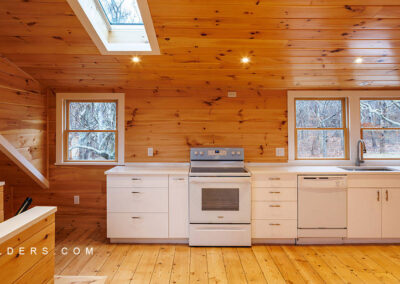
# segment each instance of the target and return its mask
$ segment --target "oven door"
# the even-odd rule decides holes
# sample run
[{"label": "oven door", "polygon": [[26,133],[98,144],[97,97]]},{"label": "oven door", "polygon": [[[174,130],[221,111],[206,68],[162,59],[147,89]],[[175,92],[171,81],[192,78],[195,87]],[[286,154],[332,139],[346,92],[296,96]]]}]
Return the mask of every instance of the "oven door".
[{"label": "oven door", "polygon": [[190,223],[195,224],[220,223],[232,224],[235,223],[250,223],[251,217],[251,181],[250,177],[190,177],[190,189],[189,193],[190,205]]}]

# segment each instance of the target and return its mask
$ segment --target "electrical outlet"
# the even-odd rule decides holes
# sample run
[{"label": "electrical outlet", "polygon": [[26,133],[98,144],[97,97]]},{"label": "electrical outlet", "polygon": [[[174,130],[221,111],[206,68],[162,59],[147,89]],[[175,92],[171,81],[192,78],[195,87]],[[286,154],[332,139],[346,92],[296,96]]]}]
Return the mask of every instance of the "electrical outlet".
[{"label": "electrical outlet", "polygon": [[276,155],[277,157],[281,157],[285,156],[285,148],[276,148]]},{"label": "electrical outlet", "polygon": [[77,204],[75,205],[80,204],[80,196],[79,195],[75,195],[74,198],[74,204]]},{"label": "electrical outlet", "polygon": [[233,91],[232,92],[228,92],[228,97],[235,98],[233,97],[237,97],[237,93]]},{"label": "electrical outlet", "polygon": [[154,152],[152,147],[151,147],[147,149],[148,151],[148,156],[151,157],[154,155]]}]

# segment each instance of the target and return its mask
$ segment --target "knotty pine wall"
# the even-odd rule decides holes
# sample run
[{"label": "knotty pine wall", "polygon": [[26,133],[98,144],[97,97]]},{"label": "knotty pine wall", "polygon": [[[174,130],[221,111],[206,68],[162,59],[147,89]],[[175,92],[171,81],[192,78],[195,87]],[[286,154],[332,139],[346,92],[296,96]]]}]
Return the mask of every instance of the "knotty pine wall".
[{"label": "knotty pine wall", "polygon": [[[46,94],[42,92],[39,83],[4,57],[0,57],[0,133],[23,155],[40,171],[47,176],[47,117]],[[0,153],[0,180],[6,182],[5,191],[5,217],[8,218],[13,215],[22,201],[32,191],[44,191],[38,186],[9,159],[4,154]],[[13,198],[15,192],[20,192],[20,198],[16,199]]]},{"label": "knotty pine wall", "polygon": [[[238,92],[238,98],[228,98],[226,92],[205,90],[196,90],[188,91],[164,89],[151,90],[145,89],[117,90],[126,93],[126,103],[125,118],[126,122],[125,143],[126,162],[189,162],[189,148],[199,146],[236,146],[245,148],[246,162],[285,162],[287,157],[279,158],[275,157],[275,147],[284,147],[287,151],[287,110],[286,91],[255,91],[251,90]],[[36,199],[45,204],[58,206],[56,223],[57,227],[96,226],[105,228],[106,212],[106,178],[103,172],[111,167],[97,166],[55,166],[55,127],[56,123],[55,92],[67,92],[72,90],[59,89],[49,92],[49,154],[50,190],[45,194],[37,195]],[[154,157],[147,157],[147,147],[154,147]],[[73,195],[80,195],[80,205],[73,205]],[[85,93],[89,90],[73,90]],[[111,90],[101,90],[97,92],[107,92]]]}]

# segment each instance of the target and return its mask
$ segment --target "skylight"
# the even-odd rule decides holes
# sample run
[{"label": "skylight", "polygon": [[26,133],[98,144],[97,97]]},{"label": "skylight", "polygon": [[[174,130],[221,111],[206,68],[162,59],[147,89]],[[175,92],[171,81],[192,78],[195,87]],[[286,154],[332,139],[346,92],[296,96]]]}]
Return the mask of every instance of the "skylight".
[{"label": "skylight", "polygon": [[106,17],[106,18],[110,25],[143,25],[143,23],[138,4],[136,0],[98,0],[103,11]]},{"label": "skylight", "polygon": [[160,54],[157,40],[147,0],[67,0],[71,7],[102,54],[134,55],[143,54]]}]

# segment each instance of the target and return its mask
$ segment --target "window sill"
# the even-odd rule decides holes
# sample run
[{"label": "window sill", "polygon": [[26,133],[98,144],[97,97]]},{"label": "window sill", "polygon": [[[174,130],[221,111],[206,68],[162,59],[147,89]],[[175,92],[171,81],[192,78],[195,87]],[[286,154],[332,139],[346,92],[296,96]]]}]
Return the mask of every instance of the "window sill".
[{"label": "window sill", "polygon": [[58,162],[53,165],[58,166],[69,166],[67,165],[74,166],[78,166],[76,165],[85,166],[120,166],[125,165],[124,163],[112,162],[74,162]]}]

